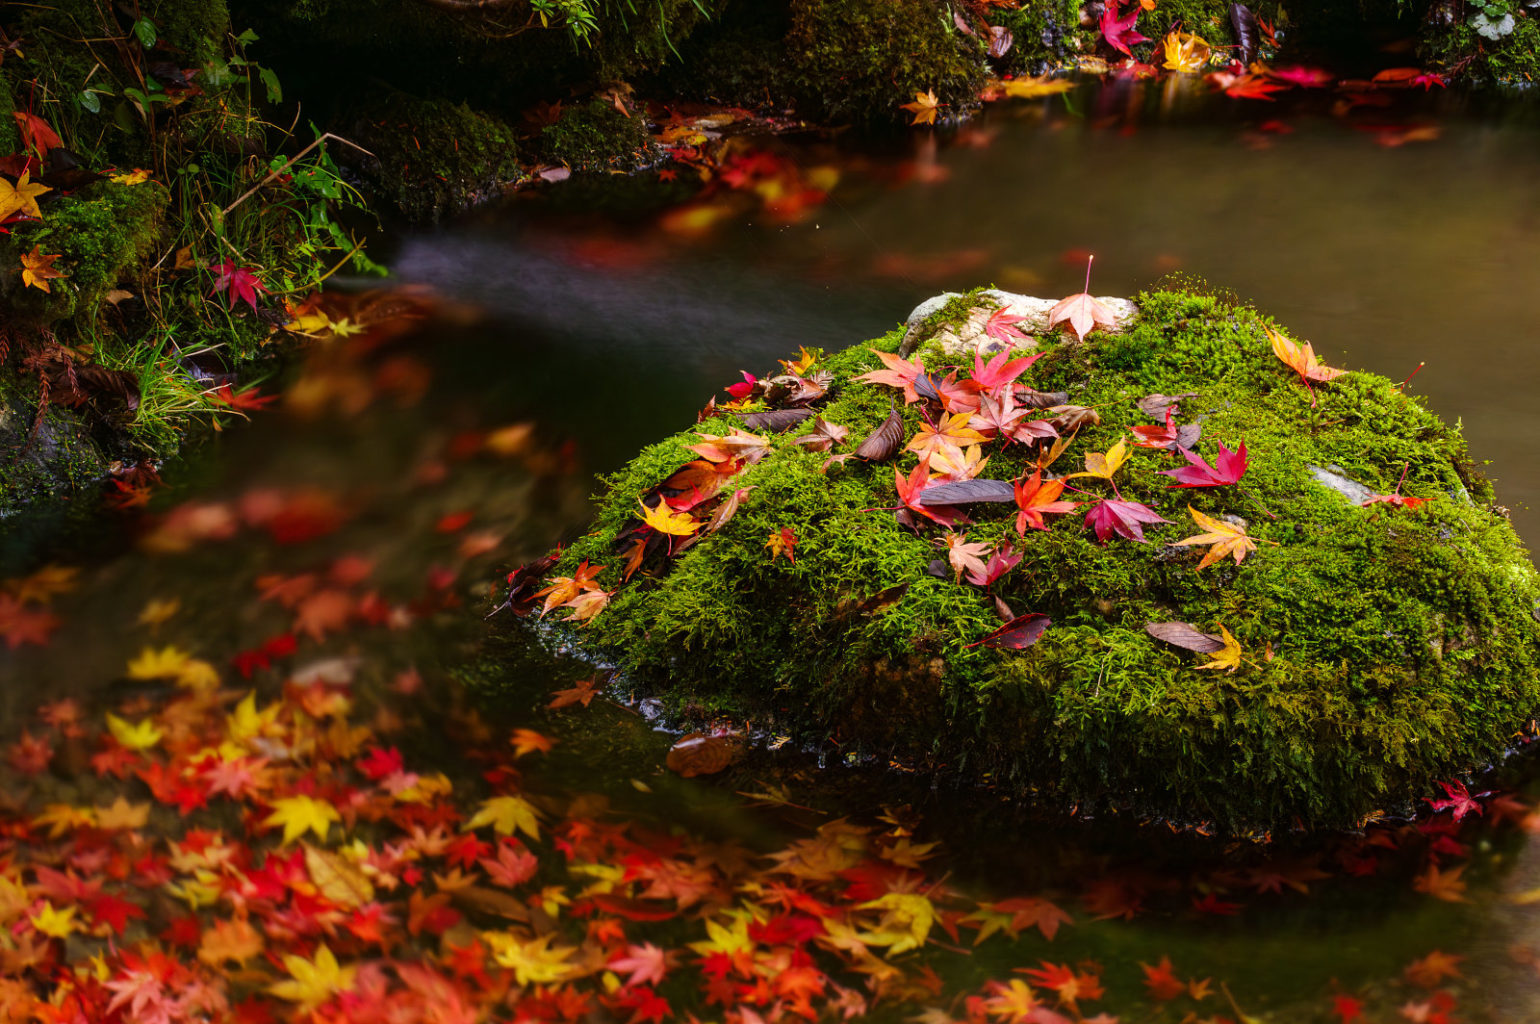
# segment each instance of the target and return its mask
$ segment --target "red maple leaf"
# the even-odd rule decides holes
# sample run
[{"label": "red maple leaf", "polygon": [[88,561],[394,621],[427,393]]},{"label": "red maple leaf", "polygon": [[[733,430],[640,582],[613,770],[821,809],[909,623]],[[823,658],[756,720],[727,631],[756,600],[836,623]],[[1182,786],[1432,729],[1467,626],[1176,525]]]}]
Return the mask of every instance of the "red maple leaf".
[{"label": "red maple leaf", "polygon": [[1037,467],[1030,479],[1013,482],[1014,495],[1018,510],[1016,529],[1019,534],[1024,536],[1027,526],[1040,530],[1047,530],[1047,525],[1041,516],[1045,514],[1061,514],[1075,511],[1076,502],[1058,500],[1065,486],[1062,480],[1041,481],[1041,468]]},{"label": "red maple leaf", "polygon": [[56,132],[42,119],[32,114],[14,110],[13,115],[17,123],[17,127],[26,148],[34,152],[40,158],[46,157],[50,150],[61,147],[63,142]]},{"label": "red maple leaf", "polygon": [[748,397],[754,390],[757,382],[757,377],[745,371],[739,371],[744,378],[743,382],[730,385],[723,388],[736,400],[741,400]]},{"label": "red maple leaf", "polygon": [[1145,976],[1144,983],[1151,997],[1158,1001],[1169,1001],[1186,993],[1188,987],[1174,975],[1173,966],[1168,956],[1162,956],[1158,964],[1154,967],[1141,963],[1140,966]]},{"label": "red maple leaf", "polygon": [[1142,531],[1142,524],[1169,523],[1150,508],[1140,503],[1122,500],[1104,499],[1095,504],[1086,515],[1085,523],[1094,529],[1098,540],[1104,543],[1115,533],[1128,539],[1141,543],[1145,541]]},{"label": "red maple leaf", "polygon": [[1335,76],[1321,69],[1302,66],[1291,66],[1289,67],[1272,69],[1269,73],[1274,78],[1293,85],[1305,88],[1323,88],[1336,82]]},{"label": "red maple leaf", "polygon": [[1110,0],[1104,6],[1100,22],[1101,32],[1107,43],[1115,49],[1131,57],[1131,45],[1151,41],[1136,30],[1135,26],[1142,7],[1137,1],[1125,17],[1120,11],[1122,0]]},{"label": "red maple leaf", "polygon": [[1009,313],[1006,307],[1001,307],[994,310],[984,322],[984,330],[987,336],[1007,345],[1026,339],[1026,335],[1013,325],[1027,318]]},{"label": "red maple leaf", "polygon": [[1466,815],[1473,812],[1479,816],[1484,812],[1478,798],[1491,794],[1483,793],[1474,795],[1470,794],[1464,784],[1458,781],[1439,783],[1447,795],[1447,799],[1437,799],[1425,798],[1434,811],[1448,810],[1452,812],[1454,821],[1458,822]]},{"label": "red maple leaf", "polygon": [[1246,447],[1243,441],[1237,450],[1231,451],[1222,442],[1218,444],[1219,453],[1213,466],[1188,449],[1179,449],[1180,454],[1189,462],[1189,466],[1159,472],[1172,477],[1179,482],[1168,486],[1172,488],[1187,488],[1227,486],[1237,483],[1245,473],[1248,465]]},{"label": "red maple leaf", "polygon": [[257,277],[253,269],[236,266],[233,261],[227,260],[219,264],[210,265],[208,269],[217,274],[210,296],[223,292],[227,293],[228,306],[232,311],[237,298],[248,303],[252,309],[256,310],[256,293],[268,291]]},{"label": "red maple leaf", "polygon": [[921,460],[906,479],[899,469],[894,469],[896,489],[903,507],[943,525],[950,526],[960,521],[960,516],[956,511],[945,506],[926,506],[921,503],[921,495],[930,484],[929,473],[929,459]]},{"label": "red maple leaf", "polygon": [[278,395],[262,395],[258,388],[251,386],[236,393],[230,384],[224,384],[209,394],[214,401],[241,412],[258,411],[277,401]]},{"label": "red maple leaf", "polygon": [[987,363],[975,352],[972,385],[976,390],[994,393],[1000,387],[1010,384],[1042,356],[1042,352],[1007,361],[1008,353],[1002,352],[995,356]]},{"label": "red maple leaf", "polygon": [[920,363],[907,361],[898,356],[879,351],[872,351],[884,364],[887,369],[870,371],[852,378],[856,381],[882,384],[902,389],[905,395],[906,404],[919,401],[920,397],[914,387],[916,379],[924,373],[924,367]]}]

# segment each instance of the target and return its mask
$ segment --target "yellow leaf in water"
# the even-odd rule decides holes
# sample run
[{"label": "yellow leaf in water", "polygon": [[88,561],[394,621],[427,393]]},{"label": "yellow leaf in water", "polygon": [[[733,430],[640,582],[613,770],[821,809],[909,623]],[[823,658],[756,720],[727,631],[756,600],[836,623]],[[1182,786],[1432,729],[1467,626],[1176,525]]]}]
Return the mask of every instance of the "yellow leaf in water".
[{"label": "yellow leaf in water", "polygon": [[465,832],[490,824],[498,834],[510,835],[519,830],[535,839],[539,838],[538,818],[533,806],[519,796],[509,795],[489,799],[483,803],[476,813],[464,826]]},{"label": "yellow leaf in water", "polygon": [[348,990],[353,986],[358,967],[354,965],[340,966],[333,953],[323,944],[318,949],[313,961],[298,955],[288,954],[283,957],[284,966],[291,978],[268,986],[267,993],[299,1005],[302,1010],[309,1010],[325,1002],[334,995]]},{"label": "yellow leaf in water", "polygon": [[1165,57],[1164,68],[1180,72],[1199,72],[1207,63],[1211,52],[1209,44],[1196,34],[1173,31],[1164,37],[1163,46]]},{"label": "yellow leaf in water", "polygon": [[138,625],[157,627],[175,615],[181,608],[180,600],[175,598],[165,600],[153,599],[146,603],[138,618]]},{"label": "yellow leaf in water", "polygon": [[492,953],[494,961],[500,966],[513,971],[518,985],[549,984],[561,981],[574,970],[574,965],[563,962],[576,951],[575,947],[550,945],[555,936],[550,933],[526,942],[504,932],[484,932],[480,935]]},{"label": "yellow leaf in water", "polygon": [[305,863],[312,882],[321,895],[337,906],[350,909],[359,907],[373,900],[375,893],[374,886],[356,865],[344,855],[306,845],[305,850]]},{"label": "yellow leaf in water", "polygon": [[283,844],[294,841],[308,831],[314,831],[318,838],[324,841],[331,823],[340,821],[340,814],[331,804],[302,795],[273,800],[273,811],[262,823],[268,826],[283,826]]},{"label": "yellow leaf in water", "polygon": [[132,679],[173,679],[180,675],[190,661],[190,655],[171,644],[158,651],[146,646],[137,658],[128,663],[128,676]]},{"label": "yellow leaf in water", "polygon": [[132,750],[143,750],[151,748],[158,744],[165,733],[154,725],[153,719],[147,718],[136,724],[132,724],[114,714],[108,713],[106,719],[111,734],[123,746]]},{"label": "yellow leaf in water", "polygon": [[934,124],[938,114],[939,100],[932,90],[923,92],[916,92],[914,101],[906,104],[901,104],[900,108],[909,111],[914,115],[910,125]]}]

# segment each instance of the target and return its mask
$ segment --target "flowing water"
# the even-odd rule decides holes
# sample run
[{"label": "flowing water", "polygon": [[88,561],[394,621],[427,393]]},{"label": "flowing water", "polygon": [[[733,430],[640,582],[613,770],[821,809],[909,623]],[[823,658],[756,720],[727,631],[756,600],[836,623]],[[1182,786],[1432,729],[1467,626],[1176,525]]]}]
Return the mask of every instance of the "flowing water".
[{"label": "flowing water", "polygon": [[[147,645],[172,643],[222,664],[288,630],[298,634],[304,660],[339,659],[361,687],[427,693],[426,708],[467,678],[495,696],[486,715],[560,741],[538,776],[551,794],[602,793],[620,817],[670,826],[687,836],[770,850],[842,815],[874,827],[885,818],[937,847],[924,868],[973,900],[1053,899],[1074,917],[1051,941],[1036,928],[978,945],[937,925],[936,990],[921,1001],[965,1015],[960,996],[1040,962],[1097,963],[1122,1019],[1350,1020],[1357,999],[1371,1022],[1540,1020],[1540,774],[1520,755],[1490,786],[1512,794],[1479,818],[1387,825],[1368,834],[1234,845],[1133,822],[1055,822],[988,791],[937,793],[924,778],[804,752],[754,753],[722,776],[682,781],[661,768],[671,738],[622,700],[548,712],[549,694],[592,670],[483,618],[508,568],[583,530],[592,475],[618,467],[639,445],[677,429],[741,369],[762,374],[799,345],[833,348],[884,332],[925,296],[982,283],[1050,297],[1080,290],[1086,253],[1097,254],[1093,292],[1124,295],[1178,270],[1233,290],[1311,341],[1328,363],[1404,378],[1425,361],[1409,388],[1464,429],[1524,537],[1540,537],[1540,302],[1540,121],[1532,100],[1472,105],[1455,97],[1398,97],[1392,107],[1343,112],[1328,98],[1265,111],[1158,91],[1109,88],[997,112],[963,129],[885,152],[790,137],[734,141],[725,152],[748,166],[737,184],[688,197],[676,182],[570,182],[399,242],[393,265],[402,281],[429,285],[449,304],[442,318],[367,352],[336,345],[290,375],[286,404],[216,438],[175,469],[149,509],[103,513],[89,534],[36,532],[34,558],[81,566],[71,590],[54,599],[51,641],[0,653],[0,708],[9,744],[45,698],[144,711],[166,695],[122,668]],[[111,801],[111,784],[57,764],[49,774],[7,784],[51,802]],[[421,763],[465,775],[425,709],[396,738]],[[1165,955],[1202,987],[1144,1007],[1144,971]],[[1435,950],[1461,959],[1447,978],[1407,969]],[[173,598],[180,605],[163,621],[145,611]]]}]

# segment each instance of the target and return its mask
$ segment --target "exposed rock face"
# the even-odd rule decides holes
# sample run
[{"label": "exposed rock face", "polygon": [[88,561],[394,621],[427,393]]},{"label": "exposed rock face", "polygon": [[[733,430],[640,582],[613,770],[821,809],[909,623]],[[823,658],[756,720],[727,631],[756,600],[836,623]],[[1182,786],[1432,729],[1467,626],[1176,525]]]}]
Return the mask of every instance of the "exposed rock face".
[{"label": "exposed rock face", "polygon": [[[1456,430],[1380,376],[1350,372],[1309,392],[1272,351],[1267,317],[1203,294],[1146,292],[1116,325],[1079,343],[1026,322],[1038,360],[1020,376],[1020,397],[1063,392],[1080,413],[1032,412],[1078,432],[1046,471],[1080,507],[1021,528],[1013,501],[971,503],[950,534],[1022,559],[989,586],[971,584],[946,565],[948,530],[901,506],[894,479],[914,487],[915,453],[867,463],[847,455],[897,409],[906,442],[954,413],[976,364],[966,347],[995,340],[969,327],[1004,301],[1029,317],[1042,301],[982,292],[944,299],[886,336],[821,359],[803,372],[828,387],[813,411],[849,433],[822,451],[811,416],[776,433],[741,412],[724,412],[648,448],[609,481],[592,532],[569,548],[553,577],[589,561],[610,601],[576,635],[680,710],[745,716],[814,741],[983,779],[1034,800],[1209,820],[1223,827],[1348,824],[1375,810],[1408,805],[1438,781],[1480,767],[1510,748],[1540,706],[1540,581]],[[1167,395],[1181,399],[1168,424],[1206,464],[1245,444],[1249,462],[1238,484],[1178,489],[1167,471],[1191,464],[1176,448],[1133,448],[1108,478],[1083,472],[1136,439],[1130,428],[1162,426]],[[737,430],[766,438],[753,457],[716,469],[710,500],[659,485],[702,455],[702,437]],[[978,442],[976,480],[1029,480],[1052,443],[1008,443],[997,437]],[[884,366],[877,352],[896,353],[907,338],[946,402],[856,378]],[[1151,623],[1191,623],[1196,634],[1231,634],[1240,646],[1229,672],[1146,631]],[[1206,531],[1191,511],[1246,530],[1256,549],[1198,569],[1205,546],[1175,543]],[[693,522],[690,544],[669,544],[641,527],[639,501],[669,495]],[[1142,543],[1114,532],[1099,540],[1090,514],[1109,498],[1146,506]],[[1012,651],[984,643],[1006,612],[1052,620],[1033,645]],[[712,530],[705,523],[728,493],[739,497],[735,515]],[[794,563],[766,538],[794,533]],[[1415,507],[1366,499],[1391,494],[1428,500]]]}]

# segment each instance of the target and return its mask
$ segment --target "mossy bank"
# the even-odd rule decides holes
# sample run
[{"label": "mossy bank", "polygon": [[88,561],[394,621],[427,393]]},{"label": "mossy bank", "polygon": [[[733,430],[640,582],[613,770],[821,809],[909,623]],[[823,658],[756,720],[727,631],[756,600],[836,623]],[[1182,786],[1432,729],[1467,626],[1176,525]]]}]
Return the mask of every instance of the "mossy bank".
[{"label": "mossy bank", "polygon": [[[931,571],[940,527],[907,528],[896,517],[895,468],[907,477],[917,457],[870,464],[854,458],[822,470],[828,455],[797,444],[813,421],[771,437],[769,452],[727,484],[749,490],[732,519],[675,557],[651,556],[623,583],[624,553],[638,535],[640,500],[693,458],[703,435],[725,435],[745,422],[722,412],[650,447],[604,483],[592,532],[567,549],[553,577],[589,561],[611,601],[573,636],[686,714],[727,714],[850,754],[896,757],[922,768],[946,768],[1052,806],[1127,809],[1223,826],[1348,825],[1375,811],[1405,808],[1439,782],[1488,764],[1517,742],[1540,703],[1540,581],[1457,431],[1383,377],[1353,371],[1309,391],[1271,349],[1264,314],[1204,293],[1166,289],[1137,296],[1140,315],[1119,334],[1094,333],[1080,345],[1048,333],[1024,382],[1096,411],[1048,473],[1066,475],[1152,419],[1135,403],[1149,394],[1183,395],[1178,420],[1202,423],[1196,451],[1212,462],[1219,443],[1247,447],[1250,464],[1239,486],[1176,490],[1161,472],[1187,463],[1171,451],[1139,449],[1115,478],[1122,494],[1170,520],[1145,526],[1146,544],[1116,537],[1102,544],[1084,522],[1087,502],[1112,495],[1103,479],[1069,480],[1081,508],[1017,538],[1014,504],[971,506],[967,540],[1014,543],[1023,560],[988,590]],[[881,366],[875,353],[898,350],[901,329],[821,360],[805,372],[832,375],[817,414],[851,432],[833,452],[847,452],[885,420],[896,397],[907,439],[917,432],[928,402],[906,404],[895,389],[852,379]],[[1260,545],[1245,561],[1197,569],[1200,549],[1172,544],[1196,533],[1188,505],[1212,517],[1238,517]],[[1201,669],[1205,658],[1152,638],[1145,625],[1173,620],[1236,636],[1245,654],[1234,673]],[[1047,614],[1053,625],[1027,650],[998,650],[978,642],[1000,626],[995,596],[1017,613]],[[984,477],[1007,480],[1030,474],[1038,449],[992,442]],[[1321,469],[1387,494],[1426,498],[1426,505],[1358,504],[1318,480]],[[917,354],[932,374],[972,364],[929,341]],[[766,540],[786,527],[795,534],[795,561],[773,557]],[[960,321],[979,296],[957,298],[926,325]]]}]

